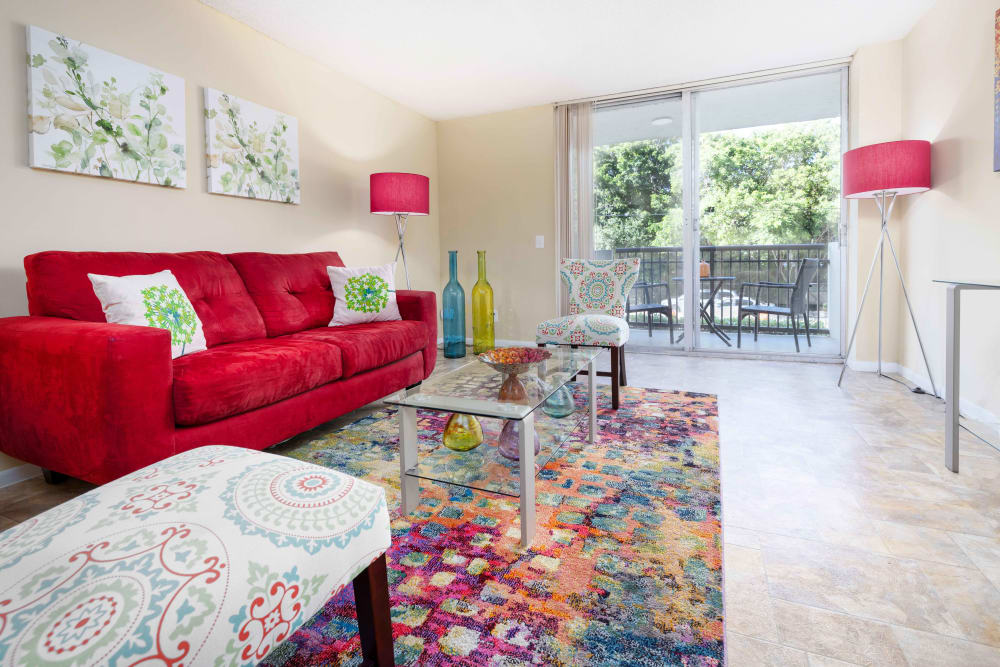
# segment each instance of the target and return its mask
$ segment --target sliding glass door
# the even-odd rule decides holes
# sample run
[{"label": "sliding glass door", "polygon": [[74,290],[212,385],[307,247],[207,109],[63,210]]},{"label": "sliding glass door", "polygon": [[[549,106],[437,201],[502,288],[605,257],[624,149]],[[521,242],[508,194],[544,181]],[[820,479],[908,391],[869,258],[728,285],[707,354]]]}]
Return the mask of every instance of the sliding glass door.
[{"label": "sliding glass door", "polygon": [[842,76],[840,70],[695,92],[693,98],[697,178],[697,219],[702,329],[696,345],[702,349],[737,350],[754,353],[839,355],[841,350],[840,247],[840,158],[842,147]]},{"label": "sliding glass door", "polygon": [[629,300],[630,348],[693,349],[771,356],[839,356],[842,352],[843,239],[841,231],[844,209],[840,195],[840,157],[845,144],[846,69],[839,68],[753,82],[686,90],[672,95],[596,105],[593,118],[594,206],[593,228],[596,257],[641,257],[642,275]]},{"label": "sliding glass door", "polygon": [[633,346],[681,348],[683,344],[683,316],[676,310],[684,292],[684,256],[683,252],[684,218],[683,193],[684,168],[682,95],[678,94],[639,102],[600,105],[594,110],[593,123],[594,203],[593,212],[595,258],[641,257],[640,279],[630,295],[627,316],[632,328],[629,345]]}]

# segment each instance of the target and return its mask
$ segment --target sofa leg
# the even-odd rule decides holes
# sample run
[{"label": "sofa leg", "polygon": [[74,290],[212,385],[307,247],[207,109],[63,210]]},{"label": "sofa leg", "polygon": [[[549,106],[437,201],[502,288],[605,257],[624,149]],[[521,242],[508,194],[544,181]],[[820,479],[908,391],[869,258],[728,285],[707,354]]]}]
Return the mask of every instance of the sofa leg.
[{"label": "sofa leg", "polygon": [[69,478],[65,474],[47,469],[42,470],[44,481],[48,484],[53,485],[63,483]]},{"label": "sofa leg", "polygon": [[619,360],[620,362],[619,348],[610,348],[611,366],[612,400],[612,409],[618,410],[619,405],[619,391],[620,379]]},{"label": "sofa leg", "polygon": [[390,667],[394,664],[393,639],[388,588],[386,556],[382,554],[353,580],[359,631],[362,649],[363,665],[374,667]]}]

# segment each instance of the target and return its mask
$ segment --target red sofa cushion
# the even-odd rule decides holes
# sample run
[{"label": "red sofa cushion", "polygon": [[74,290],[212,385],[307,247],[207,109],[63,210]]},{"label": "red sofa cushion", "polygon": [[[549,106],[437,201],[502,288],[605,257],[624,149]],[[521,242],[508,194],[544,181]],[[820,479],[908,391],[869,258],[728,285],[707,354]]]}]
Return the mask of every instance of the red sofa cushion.
[{"label": "red sofa cushion", "polygon": [[342,359],[344,378],[392,363],[422,349],[427,341],[427,325],[422,321],[400,320],[311,329],[294,334],[288,338],[321,342],[339,348]]},{"label": "red sofa cushion", "polygon": [[326,266],[345,266],[337,252],[322,252],[299,254],[276,254],[248,252],[226,255],[242,278],[262,317],[267,330],[267,335],[273,337],[328,325],[332,318],[334,299]]},{"label": "red sofa cushion", "polygon": [[203,424],[265,406],[305,392],[340,378],[342,374],[341,351],[335,346],[303,338],[282,337],[232,343],[174,359],[173,395],[175,422],[187,426]]},{"label": "red sofa cushion", "polygon": [[118,276],[153,273],[167,269],[171,270],[189,298],[202,322],[208,347],[266,336],[264,323],[240,276],[226,257],[214,252],[154,253],[120,252],[79,252],[47,251],[24,257],[30,315],[61,317],[82,321],[107,322],[87,273]]}]

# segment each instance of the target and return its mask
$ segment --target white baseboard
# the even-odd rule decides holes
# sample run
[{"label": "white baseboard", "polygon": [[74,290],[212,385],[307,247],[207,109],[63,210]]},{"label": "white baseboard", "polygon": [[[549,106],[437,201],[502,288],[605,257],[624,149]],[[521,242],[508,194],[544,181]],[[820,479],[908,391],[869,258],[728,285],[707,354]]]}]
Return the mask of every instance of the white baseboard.
[{"label": "white baseboard", "polygon": [[0,471],[0,488],[12,485],[25,480],[40,476],[42,472],[40,467],[29,464],[23,464]]},{"label": "white baseboard", "polygon": [[[874,373],[878,370],[878,366],[877,362],[871,361],[862,361],[852,360],[848,362],[848,367],[852,370],[859,372],[870,372]],[[883,372],[888,373],[896,373],[901,375],[899,363],[891,362],[883,362],[882,365]]]}]

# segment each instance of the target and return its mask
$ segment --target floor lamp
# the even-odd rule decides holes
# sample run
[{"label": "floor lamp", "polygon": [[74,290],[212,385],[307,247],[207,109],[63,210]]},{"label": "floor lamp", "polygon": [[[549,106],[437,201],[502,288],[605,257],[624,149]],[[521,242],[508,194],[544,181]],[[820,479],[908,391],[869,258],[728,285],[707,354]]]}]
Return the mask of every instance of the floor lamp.
[{"label": "floor lamp", "polygon": [[370,174],[370,213],[380,215],[395,215],[398,238],[396,261],[402,256],[407,289],[411,289],[406,260],[404,241],[405,230],[408,216],[413,215],[425,216],[429,214],[429,178],[423,175],[408,173],[385,172]]},{"label": "floor lamp", "polygon": [[850,199],[873,198],[881,214],[881,228],[879,240],[868,275],[837,386],[841,384],[857,331],[876,264],[879,268],[878,351],[877,374],[882,377],[882,336],[884,265],[884,248],[888,245],[900,282],[910,317],[914,327],[934,396],[937,392],[927,357],[909,298],[903,276],[887,225],[897,196],[919,193],[930,189],[930,143],[926,141],[906,140],[869,145],[848,151],[843,156],[843,197]]}]

